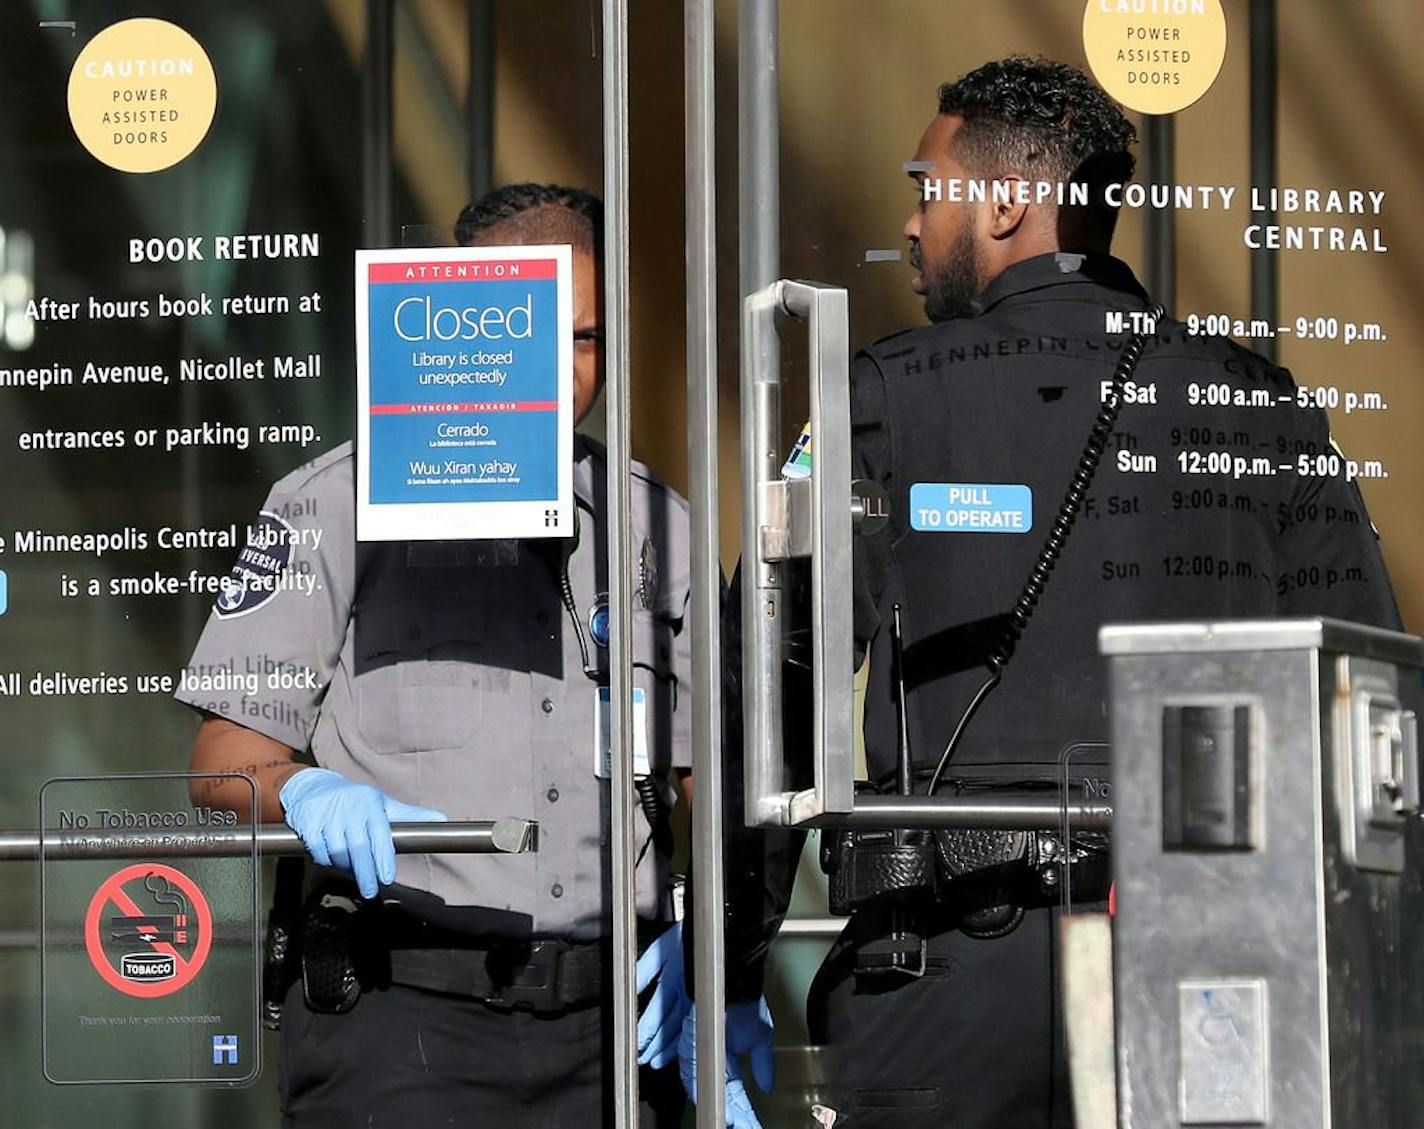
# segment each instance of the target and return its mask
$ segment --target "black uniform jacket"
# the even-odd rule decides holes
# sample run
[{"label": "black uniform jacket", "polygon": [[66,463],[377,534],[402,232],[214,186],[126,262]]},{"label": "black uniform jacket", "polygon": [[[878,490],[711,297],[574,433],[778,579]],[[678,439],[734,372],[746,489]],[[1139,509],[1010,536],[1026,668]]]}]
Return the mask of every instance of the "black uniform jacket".
[{"label": "black uniform jacket", "polygon": [[[1298,405],[1291,375],[1224,338],[1190,335],[1180,323],[1162,321],[1149,338],[1081,515],[1000,684],[974,719],[952,762],[951,775],[971,779],[975,768],[1054,764],[1067,744],[1106,739],[1105,669],[1097,651],[1097,629],[1107,623],[1326,615],[1396,629],[1400,622],[1373,528],[1353,477],[1370,475],[1363,453],[1354,467],[1333,448],[1325,413]],[[893,520],[880,534],[856,539],[856,636],[872,653],[865,726],[870,775],[883,786],[894,775],[896,722],[888,634],[892,604],[902,604],[910,742],[917,765],[933,765],[977,687],[1072,478],[1136,312],[1148,308],[1147,296],[1124,264],[1108,257],[1050,254],[1015,264],[990,283],[974,316],[910,330],[881,340],[857,355],[852,371],[852,439],[855,474],[881,482],[888,493]],[[1026,487],[1026,492],[973,489],[1003,485]]]}]

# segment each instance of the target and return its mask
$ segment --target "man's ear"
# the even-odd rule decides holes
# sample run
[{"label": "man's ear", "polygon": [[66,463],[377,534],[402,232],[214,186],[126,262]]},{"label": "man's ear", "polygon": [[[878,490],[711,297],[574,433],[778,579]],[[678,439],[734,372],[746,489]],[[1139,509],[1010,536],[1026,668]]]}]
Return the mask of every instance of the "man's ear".
[{"label": "man's ear", "polygon": [[[990,199],[988,203],[988,235],[994,239],[1005,239],[1011,237],[1018,230],[1027,214],[1030,205],[1023,199],[1029,189],[1022,177],[1010,174],[998,178],[990,187]],[[1007,201],[1003,190],[994,191],[998,183],[1007,187]]]}]

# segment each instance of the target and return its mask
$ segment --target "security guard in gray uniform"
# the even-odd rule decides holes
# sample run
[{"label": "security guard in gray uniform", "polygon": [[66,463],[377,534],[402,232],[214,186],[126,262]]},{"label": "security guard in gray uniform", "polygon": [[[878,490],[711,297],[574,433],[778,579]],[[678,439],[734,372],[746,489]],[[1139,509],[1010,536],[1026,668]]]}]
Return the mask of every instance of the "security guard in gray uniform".
[{"label": "security guard in gray uniform", "polygon": [[[611,1095],[609,800],[606,757],[608,663],[607,464],[600,445],[580,436],[574,445],[578,534],[566,541],[356,544],[352,452],[348,443],[298,469],[274,486],[190,661],[194,675],[226,673],[237,694],[179,693],[204,715],[191,757],[194,771],[244,771],[257,779],[262,819],[290,823],[330,880],[309,891],[300,931],[302,976],[285,997],[281,1086],[285,1126],[584,1126],[608,1116]],[[637,463],[632,476],[635,759],[641,760],[637,905],[649,940],[670,922],[668,813],[689,760],[687,511],[683,500]],[[525,184],[499,190],[462,211],[456,233],[465,244],[566,243],[573,245],[574,416],[583,419],[601,387],[600,204],[584,192]],[[532,816],[542,828],[537,854],[394,856],[391,821]],[[644,1124],[675,1124],[684,1101],[674,1070],[644,1071]],[[242,581],[288,571],[314,576],[313,591]],[[221,805],[221,787],[204,798]]]},{"label": "security guard in gray uniform", "polygon": [[[1182,324],[1148,316],[1150,301],[1126,265],[1108,254],[1117,213],[1109,189],[1131,177],[1133,129],[1121,112],[1085,75],[1063,64],[1018,58],[989,63],[944,87],[913,164],[918,205],[904,228],[930,324],[885,338],[859,353],[852,369],[853,474],[880,483],[891,502],[888,527],[856,541],[855,638],[870,653],[864,734],[871,788],[899,792],[902,721],[915,795],[1056,787],[1060,751],[1107,740],[1106,686],[1095,638],[1103,622],[1325,615],[1396,629],[1400,622],[1374,531],[1357,488],[1342,474],[1323,411],[1299,407],[1291,375],[1226,339],[1191,335]],[[1064,845],[1026,834],[936,833],[895,842],[830,836],[831,895],[852,918],[812,983],[807,1012],[812,1041],[821,1046],[825,1097],[846,1129],[1057,1129],[1072,1124],[1057,998],[1054,932]],[[1073,887],[1081,902],[1105,897],[1105,852],[1075,842]],[[1041,199],[1036,185],[1087,188],[1086,204]],[[877,868],[849,856],[895,850],[896,866]],[[895,662],[895,619],[902,623],[902,661]],[[969,203],[976,181],[991,191]]]}]

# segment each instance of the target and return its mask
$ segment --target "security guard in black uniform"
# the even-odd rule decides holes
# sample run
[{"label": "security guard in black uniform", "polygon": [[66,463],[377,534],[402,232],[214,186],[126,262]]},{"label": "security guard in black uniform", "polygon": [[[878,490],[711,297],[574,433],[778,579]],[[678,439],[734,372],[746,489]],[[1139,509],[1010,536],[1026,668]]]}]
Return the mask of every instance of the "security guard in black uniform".
[{"label": "security guard in black uniform", "polygon": [[[856,638],[870,659],[864,733],[871,787],[895,787],[901,690],[916,794],[1051,784],[1065,746],[1107,740],[1106,689],[1095,637],[1103,622],[1325,615],[1391,628],[1401,626],[1373,528],[1319,409],[1297,407],[1290,374],[1225,339],[1189,335],[1181,324],[1145,315],[1151,302],[1126,265],[1107,254],[1116,217],[1103,189],[1131,177],[1133,130],[1118,108],[1083,74],[1063,64],[1014,58],[988,64],[940,89],[940,105],[916,152],[919,203],[905,230],[931,325],[888,337],[857,355],[852,375],[854,473],[884,486],[894,515],[886,531],[857,540]],[[938,832],[923,845],[933,861],[924,887],[879,899],[833,872],[831,888],[854,912],[817,976],[808,1005],[812,1039],[825,1047],[829,1100],[847,1129],[1044,1129],[1071,1124],[1057,1002],[1052,891],[1027,864],[1030,837],[977,838]],[[1088,857],[1076,884],[1089,901],[1107,895]],[[1085,207],[1070,193],[1042,200],[1036,185],[1083,186]],[[893,663],[890,632],[897,605],[903,625],[903,659]],[[846,866],[842,839],[832,839],[828,864]]]}]

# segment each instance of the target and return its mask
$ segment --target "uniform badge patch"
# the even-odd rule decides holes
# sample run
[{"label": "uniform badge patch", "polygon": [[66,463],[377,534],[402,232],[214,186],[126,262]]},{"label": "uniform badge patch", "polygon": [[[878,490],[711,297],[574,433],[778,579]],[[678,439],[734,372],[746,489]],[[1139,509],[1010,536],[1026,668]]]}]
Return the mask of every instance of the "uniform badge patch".
[{"label": "uniform badge patch", "polygon": [[652,610],[658,593],[659,577],[657,553],[650,539],[644,537],[639,556],[639,572],[638,595],[641,606],[646,610]]},{"label": "uniform badge patch", "polygon": [[257,610],[273,599],[282,588],[282,581],[292,561],[294,547],[300,538],[297,531],[281,516],[266,510],[260,512],[257,522],[248,527],[247,540],[230,573],[223,581],[214,605],[214,612],[220,618],[235,618]]}]

